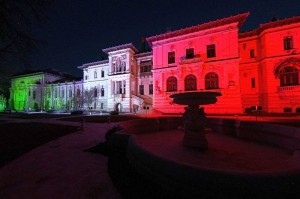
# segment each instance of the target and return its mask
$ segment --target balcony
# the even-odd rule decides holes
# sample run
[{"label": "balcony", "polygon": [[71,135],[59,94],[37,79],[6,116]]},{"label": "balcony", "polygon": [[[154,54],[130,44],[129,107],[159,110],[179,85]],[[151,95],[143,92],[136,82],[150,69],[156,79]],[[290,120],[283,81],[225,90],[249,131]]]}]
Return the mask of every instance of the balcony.
[{"label": "balcony", "polygon": [[126,96],[126,94],[124,93],[115,93],[117,94],[112,94],[112,97],[115,98],[125,98]]},{"label": "balcony", "polygon": [[142,72],[140,73],[140,77],[148,77],[152,76],[152,72],[151,71],[149,72]]},{"label": "balcony", "polygon": [[180,60],[179,65],[188,64],[201,62],[202,61],[201,58],[200,54],[196,54],[195,53],[194,58],[191,58],[187,59],[186,56],[181,57],[181,62]]},{"label": "balcony", "polygon": [[128,74],[131,72],[129,71],[119,71],[117,72],[110,72],[109,71],[108,76],[119,75],[124,74]]},{"label": "balcony", "polygon": [[293,85],[291,86],[282,86],[277,88],[278,92],[287,92],[300,91],[300,85]]}]

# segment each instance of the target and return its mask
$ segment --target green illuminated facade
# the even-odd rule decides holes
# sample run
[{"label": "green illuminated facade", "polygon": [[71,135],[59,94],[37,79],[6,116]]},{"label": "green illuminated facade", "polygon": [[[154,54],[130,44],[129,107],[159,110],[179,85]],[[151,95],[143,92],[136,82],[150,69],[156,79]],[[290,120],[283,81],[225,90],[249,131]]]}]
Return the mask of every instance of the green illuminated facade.
[{"label": "green illuminated facade", "polygon": [[82,81],[76,81],[66,74],[51,70],[47,70],[45,71],[30,73],[22,75],[14,76],[11,81],[9,105],[12,110],[21,111],[37,111],[42,110],[46,111],[51,110],[73,110],[78,108],[82,105],[81,100],[82,86]]},{"label": "green illuminated facade", "polygon": [[6,106],[6,102],[7,102],[6,98],[2,95],[0,95],[0,111],[1,111],[5,110]]}]

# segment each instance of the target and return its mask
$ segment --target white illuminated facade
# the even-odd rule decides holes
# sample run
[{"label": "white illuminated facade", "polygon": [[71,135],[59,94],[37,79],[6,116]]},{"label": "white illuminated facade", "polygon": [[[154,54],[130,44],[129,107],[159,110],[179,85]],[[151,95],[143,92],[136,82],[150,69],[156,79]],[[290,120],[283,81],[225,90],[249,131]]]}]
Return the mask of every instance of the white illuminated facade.
[{"label": "white illuminated facade", "polygon": [[[108,54],[108,60],[101,61],[92,63],[84,64],[78,68],[83,70],[83,86],[85,90],[95,89],[98,94],[94,96],[95,98],[93,105],[90,109],[98,111],[102,111],[135,112],[152,109],[152,97],[153,93],[152,74],[151,70],[152,68],[152,53],[139,53],[132,43],[122,45],[104,49],[102,51]],[[140,71],[141,67],[143,71]],[[152,84],[152,86],[148,85]]]}]

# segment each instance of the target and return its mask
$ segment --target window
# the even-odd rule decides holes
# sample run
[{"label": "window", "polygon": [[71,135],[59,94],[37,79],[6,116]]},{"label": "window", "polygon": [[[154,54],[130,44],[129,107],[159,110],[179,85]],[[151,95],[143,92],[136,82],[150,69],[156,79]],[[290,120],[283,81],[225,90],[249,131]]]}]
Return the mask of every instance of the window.
[{"label": "window", "polygon": [[210,44],[212,45],[207,45],[207,58],[211,58],[216,57],[216,51],[215,44]]},{"label": "window", "polygon": [[69,94],[70,99],[72,96],[72,91],[70,87]]},{"label": "window", "polygon": [[85,80],[89,79],[88,78],[87,74],[85,77]]},{"label": "window", "polygon": [[62,87],[61,92],[61,97],[64,98],[64,89]]},{"label": "window", "polygon": [[186,49],[186,59],[189,59],[194,58],[194,48],[188,48],[190,49]]},{"label": "window", "polygon": [[139,85],[139,91],[140,95],[144,95],[144,85]]},{"label": "window", "polygon": [[100,109],[103,109],[103,105],[105,104],[101,103],[100,105]]},{"label": "window", "polygon": [[213,72],[209,72],[211,73],[206,74],[205,79],[205,89],[217,89],[219,88],[218,75],[215,73]]},{"label": "window", "polygon": [[177,91],[177,78],[173,76],[172,76],[168,78],[167,81],[167,91]]},{"label": "window", "polygon": [[197,90],[197,80],[195,76],[191,74],[191,75],[186,76],[185,79],[185,89],[186,91]]},{"label": "window", "polygon": [[284,67],[279,73],[280,81],[280,86],[286,86],[295,85],[299,85],[299,71],[294,67],[286,66],[288,67]]},{"label": "window", "polygon": [[256,84],[255,86],[255,78],[251,78],[251,87],[254,88],[255,88]]},{"label": "window", "polygon": [[94,88],[94,97],[97,97],[97,88]]},{"label": "window", "polygon": [[55,88],[54,91],[54,97],[57,98],[57,88]]},{"label": "window", "polygon": [[94,71],[94,78],[97,78],[97,73],[98,72]]},{"label": "window", "polygon": [[31,91],[29,90],[28,92],[28,96],[31,96]]},{"label": "window", "polygon": [[121,93],[125,94],[126,92],[126,82],[127,81],[123,80],[123,92]]},{"label": "window", "polygon": [[250,58],[254,58],[255,57],[254,50],[255,49],[251,49],[250,52]]},{"label": "window", "polygon": [[173,50],[172,52],[168,52],[168,64],[170,64],[175,63],[175,53]]},{"label": "window", "polygon": [[143,65],[145,66],[141,66],[140,69],[140,73],[147,72],[151,72],[152,67],[150,66],[152,65]]},{"label": "window", "polygon": [[291,36],[287,37],[285,37],[284,40],[284,50],[288,50],[293,49],[293,40]]},{"label": "window", "polygon": [[284,107],[283,110],[284,113],[291,113],[292,112],[292,108],[288,107]]},{"label": "window", "polygon": [[104,70],[102,70],[101,73],[101,77],[104,77]]},{"label": "window", "polygon": [[101,91],[101,97],[104,97],[104,88],[102,86]]},{"label": "window", "polygon": [[153,84],[149,84],[149,95],[152,95],[153,93]]},{"label": "window", "polygon": [[36,99],[36,91],[33,91],[33,99]]},{"label": "window", "polygon": [[117,81],[117,94],[122,94],[122,81]]}]

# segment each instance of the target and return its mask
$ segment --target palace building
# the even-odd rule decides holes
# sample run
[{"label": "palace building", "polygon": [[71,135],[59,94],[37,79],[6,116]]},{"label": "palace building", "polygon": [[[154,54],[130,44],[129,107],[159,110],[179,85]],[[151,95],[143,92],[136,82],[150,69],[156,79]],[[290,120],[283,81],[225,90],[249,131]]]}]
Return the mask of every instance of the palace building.
[{"label": "palace building", "polygon": [[215,91],[222,93],[216,104],[205,105],[206,113],[229,114],[239,114],[249,112],[255,107],[267,113],[300,112],[300,16],[292,17],[261,24],[256,29],[246,32],[239,31],[250,13],[245,13],[178,30],[169,32],[145,38],[152,50],[139,52],[132,43],[102,49],[108,55],[108,59],[85,64],[77,67],[83,71],[83,79],[79,81],[68,81],[63,74],[55,74],[48,72],[31,73],[24,75],[14,76],[12,80],[10,104],[12,109],[21,110],[35,109],[50,110],[69,110],[82,109],[98,111],[143,112],[182,113],[184,107],[173,103],[169,95],[180,92]]}]

